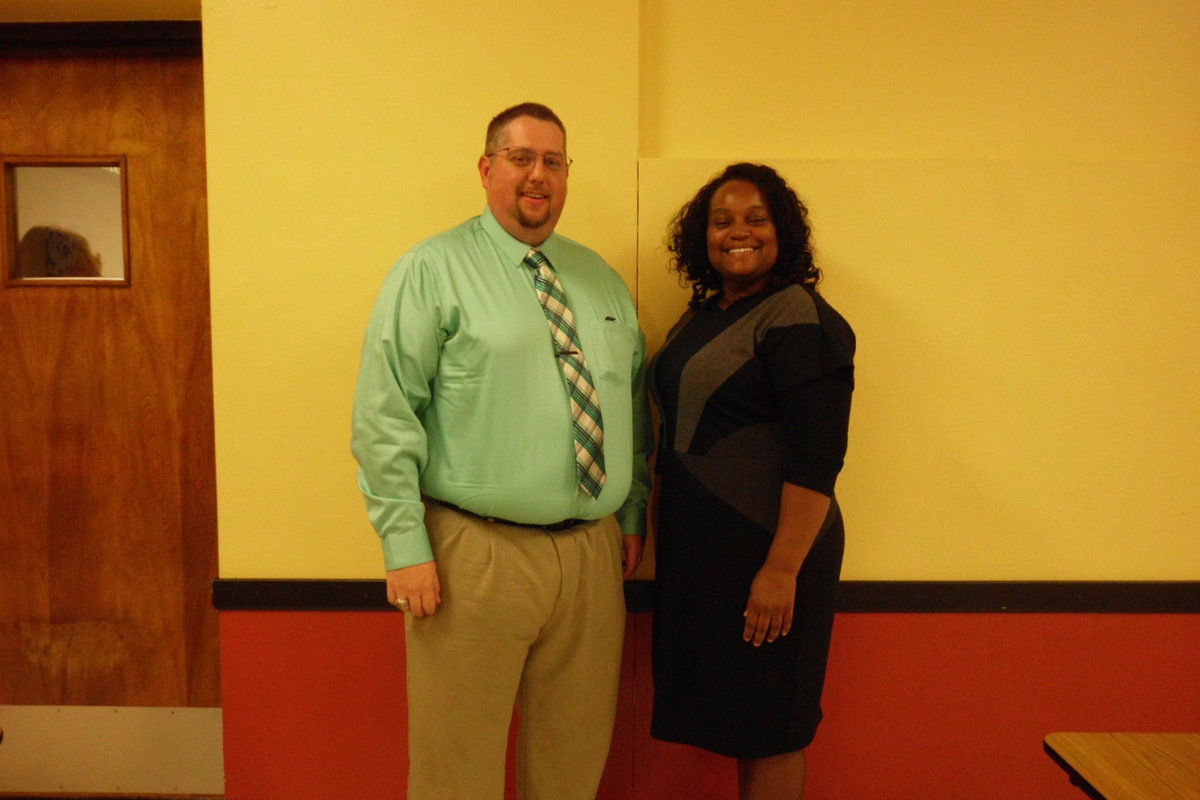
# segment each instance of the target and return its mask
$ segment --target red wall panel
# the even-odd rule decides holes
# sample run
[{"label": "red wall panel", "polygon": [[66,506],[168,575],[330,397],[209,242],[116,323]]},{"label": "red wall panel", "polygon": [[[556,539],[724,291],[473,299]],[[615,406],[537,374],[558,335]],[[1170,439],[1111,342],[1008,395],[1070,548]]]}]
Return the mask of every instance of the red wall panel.
[{"label": "red wall panel", "polygon": [[1200,620],[1196,615],[974,614],[859,614],[838,616],[825,699],[826,722],[810,752],[809,798],[1004,798],[1081,800],[1082,795],[1041,749],[1046,733],[1068,730],[1200,731]]},{"label": "red wall panel", "polygon": [[[825,696],[826,720],[810,752],[809,800],[960,799],[1078,800],[1081,795],[1041,749],[1044,734],[1061,730],[1200,731],[1200,614],[899,614],[871,613],[838,615]],[[227,795],[232,800],[403,798],[406,738],[401,615],[382,612],[225,612],[221,616]],[[734,766],[729,761],[692,748],[659,742],[648,737],[650,696],[649,614],[630,614],[618,723],[599,800],[731,800],[736,797]]]},{"label": "red wall panel", "polygon": [[403,624],[399,613],[273,612],[221,612],[221,632],[226,796],[232,800],[305,800],[374,800],[403,797],[407,748]]}]

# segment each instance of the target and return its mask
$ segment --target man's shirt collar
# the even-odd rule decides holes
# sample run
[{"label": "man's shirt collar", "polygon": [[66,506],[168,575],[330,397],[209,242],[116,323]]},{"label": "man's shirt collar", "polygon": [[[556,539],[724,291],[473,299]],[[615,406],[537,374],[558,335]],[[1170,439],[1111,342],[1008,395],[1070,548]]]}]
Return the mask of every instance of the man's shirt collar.
[{"label": "man's shirt collar", "polygon": [[[504,256],[506,262],[514,266],[523,266],[524,258],[532,247],[528,244],[517,239],[505,230],[494,216],[489,207],[486,206],[481,216],[481,226]],[[555,257],[559,250],[557,246],[558,234],[552,233],[537,249],[544,253],[552,265],[556,263]]]}]

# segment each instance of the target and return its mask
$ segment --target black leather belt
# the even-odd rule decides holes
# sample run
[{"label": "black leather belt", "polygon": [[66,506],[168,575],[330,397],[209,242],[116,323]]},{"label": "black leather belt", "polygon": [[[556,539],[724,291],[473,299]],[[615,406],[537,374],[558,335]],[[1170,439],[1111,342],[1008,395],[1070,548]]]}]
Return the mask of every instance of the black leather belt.
[{"label": "black leather belt", "polygon": [[480,515],[449,502],[426,496],[427,500],[465,515],[490,522],[520,527],[533,528],[553,532],[560,532],[593,521],[591,520],[573,518],[547,524],[521,523],[497,517]]}]

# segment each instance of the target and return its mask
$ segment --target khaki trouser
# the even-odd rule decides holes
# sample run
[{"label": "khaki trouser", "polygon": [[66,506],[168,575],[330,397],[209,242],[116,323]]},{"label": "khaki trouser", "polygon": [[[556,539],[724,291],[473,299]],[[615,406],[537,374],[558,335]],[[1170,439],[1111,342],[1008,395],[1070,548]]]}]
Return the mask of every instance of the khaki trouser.
[{"label": "khaki trouser", "polygon": [[428,502],[426,520],[441,582],[443,602],[435,615],[419,618],[406,615],[410,767],[408,800],[502,800],[507,739],[515,700],[519,718],[515,773],[522,800],[594,800],[610,745],[619,678],[625,612],[621,571],[621,532],[612,516],[557,533],[491,522]]}]

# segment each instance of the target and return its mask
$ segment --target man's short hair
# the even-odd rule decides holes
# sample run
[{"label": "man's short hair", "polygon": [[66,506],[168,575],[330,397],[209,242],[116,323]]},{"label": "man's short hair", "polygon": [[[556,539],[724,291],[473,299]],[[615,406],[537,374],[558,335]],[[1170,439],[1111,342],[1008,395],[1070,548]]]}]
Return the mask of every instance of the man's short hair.
[{"label": "man's short hair", "polygon": [[492,119],[488,125],[485,144],[485,153],[491,153],[503,145],[504,134],[507,127],[514,120],[526,116],[556,124],[563,133],[564,149],[566,145],[566,133],[565,126],[557,115],[548,107],[538,103],[526,102],[511,107],[501,112]]}]

